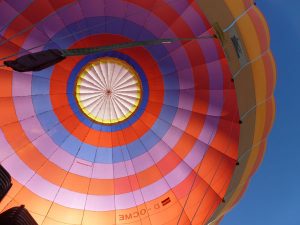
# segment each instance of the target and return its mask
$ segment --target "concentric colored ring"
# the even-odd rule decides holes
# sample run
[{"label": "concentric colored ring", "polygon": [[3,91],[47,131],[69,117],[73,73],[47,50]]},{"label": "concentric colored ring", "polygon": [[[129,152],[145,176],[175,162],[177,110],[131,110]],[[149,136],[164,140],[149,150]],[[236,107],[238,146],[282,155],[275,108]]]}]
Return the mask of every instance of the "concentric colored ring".
[{"label": "concentric colored ring", "polygon": [[80,72],[77,79],[75,90],[75,95],[79,106],[86,116],[97,122],[110,125],[112,124],[121,122],[127,119],[135,112],[139,105],[141,98],[141,83],[137,73],[131,66],[124,61],[116,58],[108,57],[102,57],[88,63]]}]

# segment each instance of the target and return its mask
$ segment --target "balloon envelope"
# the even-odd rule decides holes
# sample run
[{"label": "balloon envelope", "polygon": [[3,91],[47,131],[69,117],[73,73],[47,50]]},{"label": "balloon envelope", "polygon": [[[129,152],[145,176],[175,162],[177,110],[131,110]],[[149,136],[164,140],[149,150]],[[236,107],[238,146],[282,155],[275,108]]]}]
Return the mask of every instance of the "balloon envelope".
[{"label": "balloon envelope", "polygon": [[269,48],[269,35],[266,23],[262,15],[251,0],[201,0],[195,1],[173,0],[158,1],[130,0],[87,0],[13,1],[0,2],[0,52],[1,62],[29,53],[51,49],[89,48],[133,41],[142,41],[163,38],[190,38],[203,35],[210,36],[217,34],[218,39],[211,38],[116,50],[84,56],[69,57],[54,66],[41,71],[20,73],[5,67],[0,67],[0,161],[12,177],[13,186],[0,204],[1,211],[23,204],[39,224],[84,224],[88,225],[135,224],[216,224],[229,209],[237,202],[262,159],[266,144],[266,139],[274,119],[274,108],[275,64]]}]

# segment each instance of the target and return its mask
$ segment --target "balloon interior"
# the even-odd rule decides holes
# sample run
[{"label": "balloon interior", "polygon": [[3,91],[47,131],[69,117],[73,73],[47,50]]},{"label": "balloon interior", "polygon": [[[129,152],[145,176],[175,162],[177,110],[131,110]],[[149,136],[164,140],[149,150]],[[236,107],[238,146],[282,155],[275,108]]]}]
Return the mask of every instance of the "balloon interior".
[{"label": "balloon interior", "polygon": [[252,176],[262,161],[275,113],[274,89],[276,81],[276,67],[270,48],[270,37],[267,23],[253,0],[199,0],[195,1],[179,0],[27,0],[21,1],[8,0],[0,2],[0,198],[0,224],[15,225],[111,225],[115,224],[150,225],[217,225],[243,195]]}]

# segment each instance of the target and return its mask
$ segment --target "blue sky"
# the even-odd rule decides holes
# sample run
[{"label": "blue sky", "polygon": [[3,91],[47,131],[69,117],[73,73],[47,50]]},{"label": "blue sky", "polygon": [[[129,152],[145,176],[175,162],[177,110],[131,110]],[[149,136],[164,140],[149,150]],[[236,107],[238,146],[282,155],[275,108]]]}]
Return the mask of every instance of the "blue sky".
[{"label": "blue sky", "polygon": [[277,107],[276,112],[276,120],[269,138],[267,150],[264,160],[262,164],[252,179],[246,193],[239,203],[224,219],[220,225],[300,225],[300,149],[299,145],[300,139],[300,122],[299,118],[300,112],[300,96],[299,92],[300,86],[300,0],[256,0],[257,4],[264,14],[269,24],[271,35],[271,46],[277,65],[277,85],[275,93]]}]

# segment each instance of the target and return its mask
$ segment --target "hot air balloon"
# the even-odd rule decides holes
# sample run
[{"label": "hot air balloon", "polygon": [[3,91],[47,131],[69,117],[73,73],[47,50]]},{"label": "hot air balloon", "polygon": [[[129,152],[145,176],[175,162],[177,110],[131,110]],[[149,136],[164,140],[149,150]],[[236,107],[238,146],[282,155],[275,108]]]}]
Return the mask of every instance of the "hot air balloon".
[{"label": "hot air balloon", "polygon": [[[179,0],[27,0],[21,1],[8,0],[0,2],[0,134],[0,162],[3,167],[7,186],[0,192],[6,194],[0,204],[0,211],[7,214],[17,212],[19,205],[40,225],[81,225],[143,224],[164,225],[205,224],[216,225],[243,195],[251,177],[263,159],[268,136],[274,120],[275,106],[273,94],[276,78],[276,68],[270,48],[270,37],[266,21],[253,0],[199,0],[195,1]],[[117,45],[166,39],[171,41],[98,51],[52,60],[49,65],[39,58],[39,53],[54,49],[60,52]],[[39,68],[30,67],[18,72],[3,64],[22,56],[39,61]]]}]

